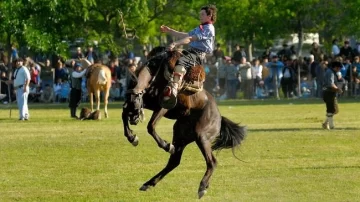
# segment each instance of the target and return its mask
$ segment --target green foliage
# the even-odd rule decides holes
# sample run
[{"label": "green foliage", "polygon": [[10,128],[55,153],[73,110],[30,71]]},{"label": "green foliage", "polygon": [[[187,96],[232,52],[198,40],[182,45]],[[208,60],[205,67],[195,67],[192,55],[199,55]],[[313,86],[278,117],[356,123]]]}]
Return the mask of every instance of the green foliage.
[{"label": "green foliage", "polygon": [[[261,46],[268,46],[274,38],[286,36],[292,33],[297,33],[301,28],[303,32],[318,32],[325,41],[331,41],[332,38],[342,36],[356,36],[360,34],[360,21],[358,16],[360,5],[359,0],[297,0],[293,1],[273,0],[265,0],[261,1],[255,0],[230,0],[226,1],[220,0],[207,1],[203,0],[188,0],[180,1],[158,0],[16,0],[0,1],[0,39],[8,44],[10,40],[37,51],[66,54],[66,48],[62,40],[73,41],[78,38],[83,38],[89,42],[95,40],[99,41],[101,49],[108,49],[117,54],[134,42],[157,45],[166,42],[159,31],[159,26],[164,24],[181,31],[188,31],[199,24],[198,15],[201,6],[211,3],[216,5],[218,9],[218,20],[216,26],[217,41],[228,41],[249,43],[256,42]],[[135,37],[125,37],[134,33]]]}]

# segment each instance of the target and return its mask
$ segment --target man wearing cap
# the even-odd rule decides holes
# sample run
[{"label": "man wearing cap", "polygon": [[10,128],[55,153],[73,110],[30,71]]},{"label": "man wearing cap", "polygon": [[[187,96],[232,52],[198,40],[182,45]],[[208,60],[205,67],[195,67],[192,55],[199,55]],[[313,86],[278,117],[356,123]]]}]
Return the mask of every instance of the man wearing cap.
[{"label": "man wearing cap", "polygon": [[339,112],[338,107],[336,95],[338,93],[342,94],[342,89],[337,86],[338,82],[338,78],[337,74],[340,70],[342,66],[342,64],[341,63],[336,61],[332,63],[331,68],[327,68],[327,69],[324,76],[323,99],[326,104],[326,117],[325,121],[322,125],[323,128],[329,130],[334,128],[333,117],[333,116]]},{"label": "man wearing cap", "polygon": [[10,80],[6,83],[11,84],[13,84],[16,92],[16,96],[17,104],[19,111],[19,120],[24,121],[22,120],[27,120],[29,119],[28,100],[29,91],[30,77],[30,73],[28,69],[24,66],[23,65],[23,61],[20,57],[15,60],[16,62],[16,69],[14,72],[13,76],[13,80]]},{"label": "man wearing cap", "polygon": [[269,75],[266,81],[268,88],[272,89],[273,93],[274,91],[274,95],[278,100],[279,98],[279,94],[278,89],[280,86],[280,81],[283,75],[282,74],[282,70],[284,66],[284,65],[281,61],[277,60],[279,59],[277,54],[275,53],[270,53],[271,61],[266,64],[270,71],[269,70]]},{"label": "man wearing cap", "polygon": [[76,63],[74,69],[74,70],[71,74],[71,88],[70,95],[69,106],[72,118],[78,118],[76,115],[76,110],[80,103],[81,99],[82,92],[81,88],[82,78],[86,72],[86,68],[85,70],[82,70],[82,66],[81,63]]}]

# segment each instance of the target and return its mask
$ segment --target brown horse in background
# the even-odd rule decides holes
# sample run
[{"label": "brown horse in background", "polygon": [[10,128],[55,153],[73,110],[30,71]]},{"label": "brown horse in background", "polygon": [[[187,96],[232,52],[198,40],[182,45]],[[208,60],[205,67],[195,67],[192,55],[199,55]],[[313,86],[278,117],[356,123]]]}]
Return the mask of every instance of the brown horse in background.
[{"label": "brown horse in background", "polygon": [[87,82],[87,88],[89,96],[91,108],[91,111],[93,111],[93,97],[95,94],[96,103],[97,107],[95,108],[100,111],[100,92],[103,91],[104,93],[103,98],[104,96],[104,104],[105,118],[108,118],[108,113],[107,109],[109,93],[111,86],[111,72],[109,68],[109,67],[99,63],[95,63],[95,64],[89,66],[86,74]]}]

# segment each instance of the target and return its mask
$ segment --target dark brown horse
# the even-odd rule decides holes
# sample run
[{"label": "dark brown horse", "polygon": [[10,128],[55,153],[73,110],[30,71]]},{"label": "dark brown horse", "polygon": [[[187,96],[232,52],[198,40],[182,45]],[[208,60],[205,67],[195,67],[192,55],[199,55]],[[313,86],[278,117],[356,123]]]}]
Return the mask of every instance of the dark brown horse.
[{"label": "dark brown horse", "polygon": [[[207,167],[205,174],[200,183],[198,191],[199,199],[205,194],[209,184],[209,180],[217,163],[212,151],[225,148],[234,148],[240,145],[246,134],[246,128],[234,123],[228,119],[221,116],[214,98],[211,94],[204,90],[194,93],[190,93],[184,90],[179,91],[177,105],[172,109],[168,110],[161,107],[159,103],[163,90],[167,83],[164,74],[167,68],[172,68],[180,52],[166,52],[164,47],[157,47],[149,53],[150,60],[133,76],[133,82],[130,82],[129,87],[123,109],[122,117],[124,128],[124,134],[127,138],[135,147],[138,143],[138,137],[132,133],[129,124],[136,125],[141,118],[143,108],[154,111],[147,126],[148,132],[155,140],[158,146],[171,154],[169,161],[165,168],[148,181],[144,183],[140,190],[145,191],[150,187],[155,185],[166,175],[179,165],[184,148],[190,143],[196,142],[205,159]],[[176,120],[173,129],[173,138],[172,143],[168,143],[159,136],[155,130],[155,126],[162,117]],[[198,69],[204,69],[201,66],[192,68],[196,70],[188,73],[193,74]],[[201,72],[196,76],[189,76],[186,78],[205,76]]]}]

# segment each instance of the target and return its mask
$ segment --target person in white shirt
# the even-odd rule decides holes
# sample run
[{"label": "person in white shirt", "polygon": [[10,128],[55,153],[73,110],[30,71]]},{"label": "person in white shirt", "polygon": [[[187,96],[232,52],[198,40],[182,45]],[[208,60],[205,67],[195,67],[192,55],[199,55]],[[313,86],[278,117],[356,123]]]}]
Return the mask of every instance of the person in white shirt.
[{"label": "person in white shirt", "polygon": [[241,82],[242,84],[241,89],[244,93],[244,99],[252,99],[253,95],[253,80],[252,71],[252,67],[250,63],[246,61],[246,57],[242,57],[239,66],[239,73],[241,76]]},{"label": "person in white shirt", "polygon": [[62,79],[60,78],[59,77],[57,81],[53,86],[55,98],[55,101],[58,102],[59,102],[61,94],[62,86]]},{"label": "person in white shirt", "polygon": [[334,39],[332,42],[332,53],[331,51],[333,57],[334,56],[338,56],[340,53],[340,49],[337,44],[338,40],[337,42],[337,39]]},{"label": "person in white shirt", "polygon": [[24,121],[22,120],[27,120],[29,119],[28,100],[30,79],[30,73],[28,69],[24,66],[23,65],[23,60],[22,58],[18,58],[14,61],[16,61],[16,70],[14,71],[13,80],[9,80],[7,84],[13,84],[16,92],[16,96],[17,104],[19,111],[19,120]]},{"label": "person in white shirt", "polygon": [[257,94],[257,90],[261,88],[262,90],[263,86],[262,75],[263,67],[260,63],[260,60],[258,59],[254,59],[253,62],[252,69],[252,73],[254,81],[254,92],[256,96]]}]

